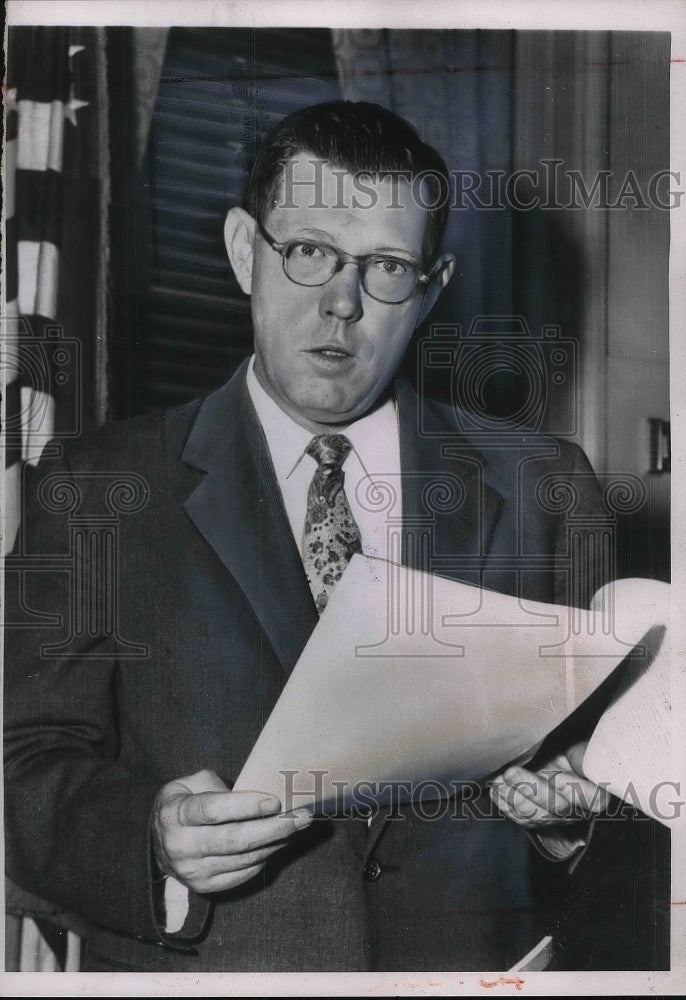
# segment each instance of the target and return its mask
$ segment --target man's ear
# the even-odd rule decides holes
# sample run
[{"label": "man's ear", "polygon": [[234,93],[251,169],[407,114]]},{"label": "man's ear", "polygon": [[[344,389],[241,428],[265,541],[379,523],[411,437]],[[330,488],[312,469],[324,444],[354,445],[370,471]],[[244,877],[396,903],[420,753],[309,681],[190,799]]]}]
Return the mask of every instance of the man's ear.
[{"label": "man's ear", "polygon": [[242,290],[247,295],[251,295],[253,260],[253,252],[256,224],[251,215],[241,208],[235,206],[227,214],[224,226],[224,238],[228,257],[232,268]]},{"label": "man's ear", "polygon": [[456,264],[456,258],[451,254],[447,253],[441,255],[434,266],[437,272],[427,286],[422,301],[417,322],[417,327],[421,324],[433,307],[442,291],[448,283],[454,272]]}]

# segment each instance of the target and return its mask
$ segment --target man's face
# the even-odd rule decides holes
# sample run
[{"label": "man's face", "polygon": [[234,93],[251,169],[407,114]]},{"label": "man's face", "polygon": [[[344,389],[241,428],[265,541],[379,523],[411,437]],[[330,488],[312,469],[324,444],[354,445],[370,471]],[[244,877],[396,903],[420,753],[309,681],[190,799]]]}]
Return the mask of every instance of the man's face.
[{"label": "man's face", "polygon": [[[308,288],[294,283],[284,273],[281,258],[256,230],[253,247],[251,293],[255,343],[255,371],[260,383],[285,412],[302,425],[316,431],[323,425],[350,423],[370,409],[393,377],[420,316],[423,296],[421,284],[409,300],[399,304],[386,304],[370,297],[362,287],[358,266],[346,263],[326,284]],[[378,182],[364,181],[374,195],[354,190],[352,175],[332,172],[325,164],[321,171],[321,191],[313,189],[314,168],[305,155],[295,160],[288,179],[310,181],[306,186],[282,182],[281,197],[262,222],[271,237],[280,243],[300,237],[327,243],[352,255],[383,252],[413,263],[424,271],[422,248],[427,213],[413,198],[410,182],[396,178],[394,190],[390,178]]]}]

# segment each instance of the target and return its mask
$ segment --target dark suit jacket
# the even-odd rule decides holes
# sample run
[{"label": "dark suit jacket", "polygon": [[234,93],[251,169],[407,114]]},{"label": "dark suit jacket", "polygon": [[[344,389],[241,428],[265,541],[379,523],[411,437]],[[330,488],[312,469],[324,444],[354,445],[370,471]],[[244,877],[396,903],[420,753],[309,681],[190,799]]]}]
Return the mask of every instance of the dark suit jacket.
[{"label": "dark suit jacket", "polygon": [[[16,556],[9,563],[6,662],[6,777],[8,872],[20,885],[85,917],[90,924],[89,947],[117,968],[168,971],[224,970],[505,969],[535,944],[551,925],[550,897],[538,897],[528,841],[522,831],[503,819],[474,820],[474,809],[447,810],[432,823],[407,813],[404,819],[371,824],[349,819],[316,822],[270,862],[260,878],[211,900],[195,896],[183,938],[172,939],[161,930],[154,902],[161,886],[150,856],[149,817],[154,796],[165,782],[207,767],[229,782],[235,780],[317,619],[263,436],[248,397],[244,369],[214,395],[166,414],[108,427],[68,459],[45,460],[25,491],[30,506]],[[572,536],[584,539],[604,520],[598,488],[584,455],[571,445],[532,434],[477,447],[460,433],[460,417],[446,404],[419,403],[409,386],[398,382],[406,562],[418,562],[417,532],[429,523],[434,571],[535,600],[585,600],[598,583],[583,557],[574,566]],[[447,510],[426,486],[449,473],[459,485],[457,509]],[[371,881],[363,872],[372,857],[382,873]]]}]

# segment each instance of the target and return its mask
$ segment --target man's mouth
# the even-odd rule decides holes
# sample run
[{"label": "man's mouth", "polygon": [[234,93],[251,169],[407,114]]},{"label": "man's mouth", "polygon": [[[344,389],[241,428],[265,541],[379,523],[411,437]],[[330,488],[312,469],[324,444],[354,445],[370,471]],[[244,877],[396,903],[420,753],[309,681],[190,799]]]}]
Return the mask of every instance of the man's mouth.
[{"label": "man's mouth", "polygon": [[336,346],[326,345],[321,347],[310,349],[308,353],[319,355],[332,358],[349,358],[353,356],[351,352],[343,348]]}]

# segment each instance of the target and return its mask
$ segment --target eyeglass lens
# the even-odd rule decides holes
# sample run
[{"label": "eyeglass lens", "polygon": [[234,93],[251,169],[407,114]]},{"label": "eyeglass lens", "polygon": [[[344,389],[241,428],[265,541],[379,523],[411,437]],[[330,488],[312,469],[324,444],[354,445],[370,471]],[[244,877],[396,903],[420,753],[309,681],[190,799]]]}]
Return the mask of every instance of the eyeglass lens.
[{"label": "eyeglass lens", "polygon": [[[405,264],[393,258],[372,257],[361,263],[360,267],[362,284],[368,294],[377,299],[391,303],[401,302],[412,294],[416,281],[417,270],[410,264]],[[295,282],[304,285],[317,285],[324,284],[332,278],[339,266],[339,258],[334,248],[328,246],[309,243],[293,243],[284,256],[284,266],[287,276]]]}]

